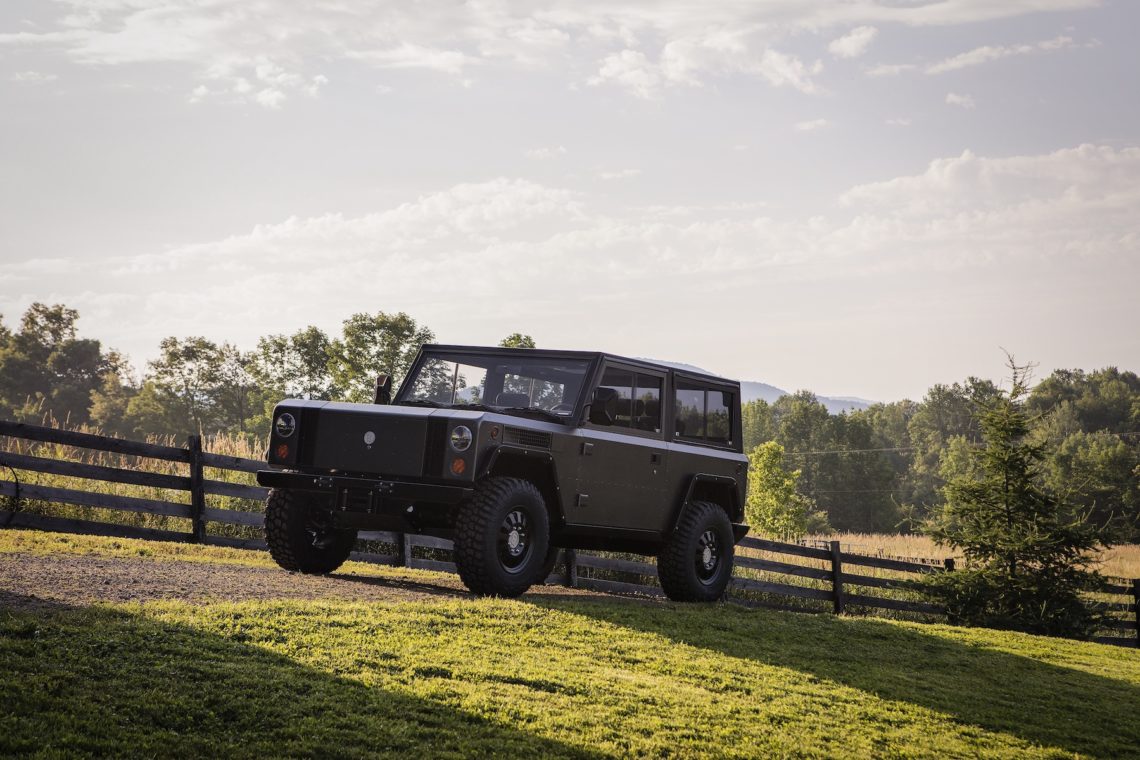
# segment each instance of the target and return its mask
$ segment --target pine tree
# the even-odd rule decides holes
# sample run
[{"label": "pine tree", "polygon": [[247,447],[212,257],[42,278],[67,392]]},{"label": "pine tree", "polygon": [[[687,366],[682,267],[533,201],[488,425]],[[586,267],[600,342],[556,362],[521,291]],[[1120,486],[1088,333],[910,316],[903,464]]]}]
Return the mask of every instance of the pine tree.
[{"label": "pine tree", "polygon": [[1096,625],[1096,616],[1082,599],[1082,593],[1099,585],[1101,577],[1089,569],[1095,550],[1102,545],[1100,532],[1079,513],[1044,487],[1042,473],[1047,444],[1033,442],[1029,436],[1031,421],[1024,404],[1030,377],[1028,366],[1018,366],[1011,355],[1008,365],[1012,373],[1012,390],[975,402],[984,444],[969,451],[968,460],[944,487],[946,503],[927,528],[936,541],[960,550],[966,558],[966,568],[930,579],[933,591],[947,605],[952,621],[1055,635],[1088,636]]}]

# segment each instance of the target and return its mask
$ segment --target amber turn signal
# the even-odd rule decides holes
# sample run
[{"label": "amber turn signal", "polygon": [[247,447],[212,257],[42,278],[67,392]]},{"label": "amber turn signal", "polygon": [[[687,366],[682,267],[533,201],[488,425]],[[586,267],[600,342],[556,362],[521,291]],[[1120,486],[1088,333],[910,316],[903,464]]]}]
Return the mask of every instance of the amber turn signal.
[{"label": "amber turn signal", "polygon": [[275,450],[275,454],[276,458],[281,459],[287,459],[289,455],[289,446],[286,444],[279,444]]},{"label": "amber turn signal", "polygon": [[450,470],[453,475],[462,475],[465,470],[465,461],[461,458],[457,457],[452,460],[450,467]]}]

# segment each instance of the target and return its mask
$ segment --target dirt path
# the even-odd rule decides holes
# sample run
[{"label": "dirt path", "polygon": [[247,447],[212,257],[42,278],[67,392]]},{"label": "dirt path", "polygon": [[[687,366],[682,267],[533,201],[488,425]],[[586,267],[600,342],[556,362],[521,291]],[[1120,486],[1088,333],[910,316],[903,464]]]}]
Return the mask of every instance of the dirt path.
[{"label": "dirt path", "polygon": [[[456,576],[440,574],[429,583],[397,578],[350,574],[308,576],[270,568],[165,560],[130,559],[75,555],[16,554],[0,554],[0,608],[28,609],[59,603],[81,606],[95,602],[143,602],[156,600],[229,601],[280,599],[330,599],[342,601],[408,601],[446,596],[469,596]],[[536,587],[530,594],[546,596],[583,595],[596,596],[592,592],[556,587]]]}]

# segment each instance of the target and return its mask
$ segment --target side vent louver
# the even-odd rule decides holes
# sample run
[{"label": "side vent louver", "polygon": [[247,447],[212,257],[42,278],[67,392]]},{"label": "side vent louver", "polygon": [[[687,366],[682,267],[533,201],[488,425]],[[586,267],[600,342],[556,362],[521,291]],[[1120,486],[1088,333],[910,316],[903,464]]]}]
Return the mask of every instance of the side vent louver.
[{"label": "side vent louver", "polygon": [[549,449],[552,444],[552,434],[545,432],[529,430],[515,427],[506,427],[505,432],[505,441],[508,443],[535,448],[542,448]]}]

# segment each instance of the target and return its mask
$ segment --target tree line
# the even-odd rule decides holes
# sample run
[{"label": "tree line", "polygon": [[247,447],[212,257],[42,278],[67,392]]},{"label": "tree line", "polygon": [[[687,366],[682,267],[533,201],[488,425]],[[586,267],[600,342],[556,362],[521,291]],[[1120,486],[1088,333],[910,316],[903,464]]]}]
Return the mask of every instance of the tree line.
[{"label": "tree line", "polygon": [[[77,333],[78,312],[63,305],[35,303],[13,329],[0,320],[0,415],[30,423],[51,419],[70,426],[92,425],[107,433],[132,437],[188,432],[237,434],[261,441],[268,433],[273,404],[285,397],[359,402],[371,400],[375,375],[384,371],[400,381],[421,344],[435,340],[432,331],[405,313],[353,313],[333,336],[312,325],[292,333],[263,336],[250,352],[198,336],[162,339],[158,356],[138,372],[123,355]],[[765,495],[771,534],[788,535],[825,531],[886,532],[918,530],[945,505],[944,486],[970,466],[970,453],[984,442],[976,410],[1003,395],[992,381],[971,377],[960,383],[933,385],[921,401],[904,400],[833,415],[809,391],[801,391],[768,403],[759,399],[743,405],[744,447],[752,456],[753,492]],[[1049,445],[1039,473],[1044,485],[1083,509],[1095,524],[1109,526],[1122,541],[1140,538],[1140,377],[1111,367],[1094,371],[1057,370],[1031,388],[1025,400],[1032,439]],[[534,347],[531,337],[514,332],[501,345]]]},{"label": "tree line", "polygon": [[71,426],[92,425],[109,434],[139,437],[184,432],[235,434],[258,440],[267,437],[274,403],[285,397],[358,402],[372,400],[375,376],[383,371],[399,379],[407,371],[421,344],[434,341],[434,333],[405,313],[356,313],[344,321],[339,335],[331,336],[313,325],[291,333],[262,336],[252,351],[243,351],[229,342],[218,343],[199,336],[164,338],[160,343],[158,356],[139,374],[118,351],[104,349],[98,340],[77,337],[78,312],[65,306],[35,303],[26,311],[15,331],[0,323],[0,414],[17,420],[37,422],[47,419]]},{"label": "tree line", "polygon": [[[872,532],[917,531],[939,515],[946,502],[945,486],[971,469],[971,454],[985,443],[979,412],[1006,397],[1001,388],[990,381],[971,377],[962,382],[932,385],[921,401],[903,400],[833,415],[808,390],[781,397],[771,404],[759,399],[743,405],[745,450],[751,452],[754,481],[793,479],[796,497],[792,516],[778,510],[771,513],[785,535],[828,531]],[[1026,390],[1022,401],[1028,421],[1028,443],[1042,446],[1044,453],[1036,474],[1042,485],[1120,542],[1140,540],[1140,380],[1135,373],[1110,367],[1094,371],[1057,370]]]}]

